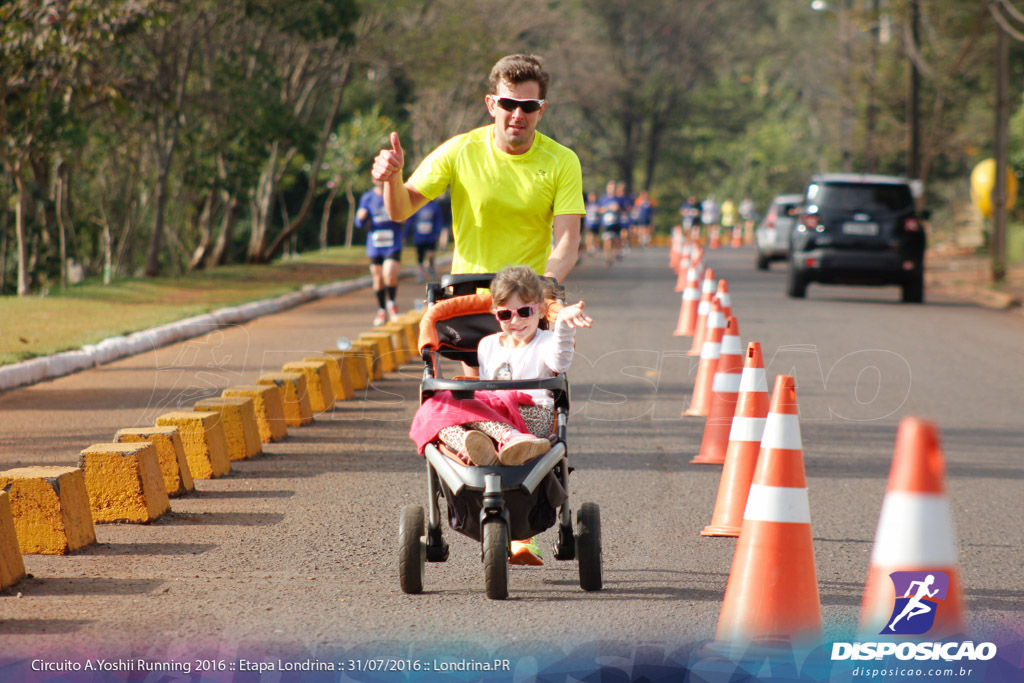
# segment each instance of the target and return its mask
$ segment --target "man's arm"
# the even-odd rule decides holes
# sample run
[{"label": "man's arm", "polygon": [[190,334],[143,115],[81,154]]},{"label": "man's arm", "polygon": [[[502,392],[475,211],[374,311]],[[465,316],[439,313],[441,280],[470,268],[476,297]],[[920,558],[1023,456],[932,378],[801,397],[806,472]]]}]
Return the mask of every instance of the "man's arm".
[{"label": "man's arm", "polygon": [[403,183],[404,154],[397,132],[392,132],[390,137],[391,149],[382,149],[374,160],[371,175],[375,181],[382,183],[382,193],[385,209],[392,221],[405,221],[429,201],[407,184]]},{"label": "man's arm", "polygon": [[544,276],[553,277],[562,285],[577,261],[580,238],[580,214],[565,214],[554,217],[553,224],[554,245],[546,265]]}]

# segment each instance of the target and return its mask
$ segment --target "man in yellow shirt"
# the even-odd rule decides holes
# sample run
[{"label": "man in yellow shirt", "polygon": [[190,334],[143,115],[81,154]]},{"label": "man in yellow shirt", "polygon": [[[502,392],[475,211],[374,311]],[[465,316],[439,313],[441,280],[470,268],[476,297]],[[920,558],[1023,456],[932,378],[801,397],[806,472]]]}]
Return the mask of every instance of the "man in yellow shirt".
[{"label": "man in yellow shirt", "polygon": [[375,159],[371,176],[383,183],[385,207],[392,220],[403,221],[450,185],[456,253],[451,271],[455,273],[496,272],[509,265],[528,265],[541,274],[562,282],[575,264],[578,254],[580,218],[585,212],[580,162],[574,152],[535,130],[546,108],[545,99],[550,76],[534,56],[512,55],[500,59],[491,70],[485,104],[495,123],[449,139],[428,156],[408,180],[403,183],[404,154],[397,133],[391,133],[391,148],[382,150]]}]

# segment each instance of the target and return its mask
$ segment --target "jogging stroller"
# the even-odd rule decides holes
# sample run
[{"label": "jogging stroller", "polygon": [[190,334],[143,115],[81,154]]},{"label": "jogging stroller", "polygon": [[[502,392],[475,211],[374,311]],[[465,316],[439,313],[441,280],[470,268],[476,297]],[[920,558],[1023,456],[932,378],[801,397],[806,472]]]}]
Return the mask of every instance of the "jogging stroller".
[{"label": "jogging stroller", "polygon": [[[490,309],[490,293],[477,294],[477,290],[489,286],[494,274],[443,275],[440,283],[427,283],[427,308],[420,324],[419,348],[425,367],[420,389],[421,403],[436,392],[450,391],[455,399],[472,399],[476,391],[547,389],[553,393],[555,404],[555,430],[553,447],[546,454],[519,466],[465,466],[446,453],[442,443],[429,443],[424,450],[427,470],[428,501],[426,513],[421,505],[404,506],[399,524],[399,578],[403,593],[422,593],[425,562],[445,562],[450,549],[441,532],[440,497],[444,497],[451,528],[481,543],[486,595],[494,600],[508,597],[510,540],[525,540],[558,524],[559,528],[553,554],[556,560],[578,560],[580,587],[587,592],[602,589],[602,562],[599,506],[584,502],[578,510],[574,534],[569,497],[569,468],[566,438],[569,409],[569,382],[564,375],[544,379],[489,381],[441,376],[442,358],[478,367],[476,348],[481,338],[501,330]],[[549,306],[549,321],[564,302],[560,300]]]}]

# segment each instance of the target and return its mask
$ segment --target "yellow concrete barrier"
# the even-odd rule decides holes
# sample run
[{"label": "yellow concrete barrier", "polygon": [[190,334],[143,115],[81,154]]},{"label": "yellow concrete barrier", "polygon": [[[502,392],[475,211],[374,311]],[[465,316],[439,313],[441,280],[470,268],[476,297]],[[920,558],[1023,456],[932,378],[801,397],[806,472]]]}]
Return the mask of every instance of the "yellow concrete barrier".
[{"label": "yellow concrete barrier", "polygon": [[281,370],[285,372],[301,372],[306,375],[308,393],[312,410],[315,413],[330,411],[334,406],[334,394],[328,373],[327,362],[323,360],[286,363]]},{"label": "yellow concrete barrier", "polygon": [[94,523],[113,522],[149,523],[171,509],[158,462],[156,448],[152,443],[145,441],[132,443],[100,443],[80,451],[79,467],[83,470]]},{"label": "yellow concrete barrier", "polygon": [[196,490],[191,474],[181,438],[177,428],[173,426],[164,427],[136,428],[121,429],[115,434],[114,443],[134,443],[146,441],[153,444],[157,452],[157,458],[166,491],[169,497],[177,497]]},{"label": "yellow concrete barrier", "polygon": [[287,437],[287,426],[285,422],[284,409],[280,389],[275,385],[236,385],[222,391],[222,397],[243,397],[252,399],[257,428],[261,442],[266,443],[282,440]]},{"label": "yellow concrete barrier", "polygon": [[384,373],[391,372],[397,368],[396,359],[393,352],[392,337],[392,333],[385,331],[380,332],[367,332],[360,334],[359,340],[373,342],[377,345],[376,350],[377,358]]},{"label": "yellow concrete barrier", "polygon": [[369,378],[370,366],[364,354],[354,350],[347,350],[327,349],[322,353],[337,359],[342,372],[343,382],[346,375],[352,388],[354,397],[356,392],[364,390],[369,385]]},{"label": "yellow concrete barrier", "polygon": [[286,425],[290,427],[298,427],[308,424],[313,421],[312,409],[305,374],[298,372],[282,372],[278,373],[267,373],[259,377],[257,383],[261,385],[270,385],[278,387],[281,397]]},{"label": "yellow concrete barrier", "polygon": [[227,452],[226,438],[221,416],[216,412],[177,411],[157,417],[156,426],[175,426],[179,430],[190,472],[195,479],[213,479],[230,473],[231,467]]},{"label": "yellow concrete barrier", "polygon": [[0,591],[18,583],[26,574],[24,563],[18,543],[10,502],[10,498],[7,493],[0,491]]},{"label": "yellow concrete barrier", "polygon": [[409,341],[409,336],[406,326],[400,322],[393,322],[385,325],[377,329],[391,333],[392,335],[392,349],[395,359],[396,365],[401,365],[407,363],[416,355],[412,345]]},{"label": "yellow concrete barrier", "polygon": [[368,379],[368,386],[370,381],[383,379],[384,375],[384,370],[379,359],[379,341],[375,340],[352,341],[352,353],[362,358],[366,364]]},{"label": "yellow concrete barrier", "polygon": [[302,359],[307,362],[318,361],[326,362],[329,380],[335,402],[351,400],[354,396],[354,390],[349,372],[343,365],[343,358],[330,354],[325,353],[319,356],[313,356]]},{"label": "yellow concrete barrier", "polygon": [[76,467],[23,467],[0,472],[0,489],[8,493],[19,547],[23,554],[66,554],[97,542],[83,470]]},{"label": "yellow concrete barrier", "polygon": [[416,311],[404,314],[400,316],[396,324],[401,325],[405,333],[407,346],[411,351],[412,357],[419,358],[418,348],[419,328],[419,324],[422,314]]},{"label": "yellow concrete barrier", "polygon": [[253,399],[246,397],[215,397],[198,401],[194,405],[194,411],[218,411],[222,417],[230,460],[241,460],[257,456],[263,452],[256,421]]}]

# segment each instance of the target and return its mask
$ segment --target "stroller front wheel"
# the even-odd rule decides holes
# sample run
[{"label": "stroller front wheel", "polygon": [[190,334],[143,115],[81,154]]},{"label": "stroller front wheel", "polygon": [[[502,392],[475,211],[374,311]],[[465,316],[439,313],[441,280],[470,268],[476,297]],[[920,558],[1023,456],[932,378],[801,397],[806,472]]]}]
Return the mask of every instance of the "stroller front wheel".
[{"label": "stroller front wheel", "polygon": [[424,570],[426,552],[424,510],[421,506],[409,505],[402,508],[399,531],[399,578],[402,591],[408,594],[417,594],[422,592],[423,588],[422,582]]},{"label": "stroller front wheel", "polygon": [[507,598],[509,590],[509,566],[508,559],[509,549],[508,532],[505,522],[500,518],[493,518],[485,521],[482,532],[483,559],[485,578],[485,590],[488,598],[501,600]]}]

